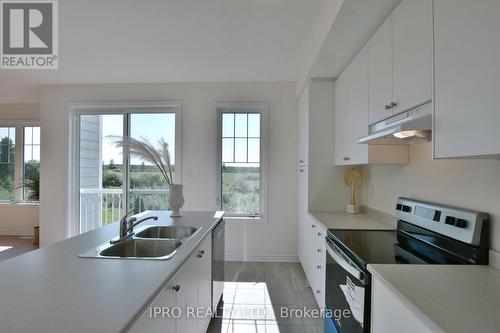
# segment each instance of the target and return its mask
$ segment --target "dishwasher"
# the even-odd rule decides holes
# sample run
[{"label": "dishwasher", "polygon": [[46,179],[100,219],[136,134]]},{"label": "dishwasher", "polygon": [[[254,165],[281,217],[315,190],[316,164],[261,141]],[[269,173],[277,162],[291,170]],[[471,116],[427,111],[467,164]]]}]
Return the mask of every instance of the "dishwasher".
[{"label": "dishwasher", "polygon": [[224,288],[225,272],[224,265],[225,267],[225,223],[224,219],[222,219],[213,230],[212,233],[212,309],[215,311],[220,300],[222,296]]}]

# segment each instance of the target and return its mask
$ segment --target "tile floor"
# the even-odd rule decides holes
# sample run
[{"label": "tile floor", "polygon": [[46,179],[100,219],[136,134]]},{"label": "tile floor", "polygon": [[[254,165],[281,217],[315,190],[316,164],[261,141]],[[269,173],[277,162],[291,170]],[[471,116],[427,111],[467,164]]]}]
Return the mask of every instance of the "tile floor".
[{"label": "tile floor", "polygon": [[9,236],[0,235],[0,262],[8,259],[31,251],[39,247],[33,245],[33,237]]},{"label": "tile floor", "polygon": [[308,286],[304,271],[299,263],[238,262],[226,262],[226,284],[222,301],[218,310],[218,316],[212,320],[207,332],[214,333],[317,333],[323,333],[323,323],[321,319],[307,318],[302,318],[295,316],[286,316],[286,313],[300,312],[305,308],[318,310],[311,288]]}]

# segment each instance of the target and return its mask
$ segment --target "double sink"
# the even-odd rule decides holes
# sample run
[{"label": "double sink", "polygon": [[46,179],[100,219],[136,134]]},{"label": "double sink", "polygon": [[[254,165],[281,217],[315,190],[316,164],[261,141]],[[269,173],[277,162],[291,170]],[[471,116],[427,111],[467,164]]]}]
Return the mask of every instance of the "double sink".
[{"label": "double sink", "polygon": [[172,258],[178,251],[198,230],[197,228],[188,226],[149,226],[144,228],[130,237],[113,244],[108,242],[91,250],[84,254],[80,255],[80,257],[125,259],[145,259],[164,260]]}]

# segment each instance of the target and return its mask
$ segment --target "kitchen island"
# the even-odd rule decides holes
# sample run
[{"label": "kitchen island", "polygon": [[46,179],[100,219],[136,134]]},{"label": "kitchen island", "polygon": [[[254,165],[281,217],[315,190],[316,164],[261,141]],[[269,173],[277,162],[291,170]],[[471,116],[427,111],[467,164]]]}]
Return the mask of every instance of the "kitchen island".
[{"label": "kitchen island", "polygon": [[201,242],[210,235],[212,230],[223,217],[223,212],[185,212],[182,217],[171,219],[168,212],[149,211],[137,215],[137,217],[158,216],[158,221],[149,220],[143,225],[180,225],[196,227],[198,231],[182,246],[174,257],[168,260],[139,260],[92,258],[80,258],[79,255],[116,237],[119,232],[119,223],[114,223],[106,226],[0,263],[0,294],[2,298],[0,305],[0,314],[1,332],[15,333],[20,332],[52,333],[125,332],[129,330],[163,289],[165,285],[177,272]]}]

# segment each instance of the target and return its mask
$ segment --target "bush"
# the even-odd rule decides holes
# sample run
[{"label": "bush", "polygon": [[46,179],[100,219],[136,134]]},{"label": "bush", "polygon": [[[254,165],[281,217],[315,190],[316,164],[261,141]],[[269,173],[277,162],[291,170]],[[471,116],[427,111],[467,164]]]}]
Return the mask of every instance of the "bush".
[{"label": "bush", "polygon": [[106,188],[120,188],[122,185],[122,177],[121,173],[109,170],[105,170],[103,176],[103,187]]}]

